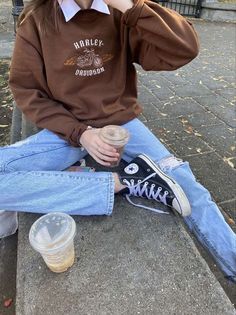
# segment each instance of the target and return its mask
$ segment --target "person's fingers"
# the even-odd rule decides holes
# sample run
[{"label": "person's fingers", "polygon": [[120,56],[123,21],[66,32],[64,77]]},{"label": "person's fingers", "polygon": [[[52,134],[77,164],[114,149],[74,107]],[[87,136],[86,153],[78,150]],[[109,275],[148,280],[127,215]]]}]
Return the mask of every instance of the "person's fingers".
[{"label": "person's fingers", "polygon": [[109,157],[113,157],[111,158],[118,159],[119,157],[119,153],[115,151],[111,151],[103,148],[104,147],[99,147],[97,148],[97,152],[98,152],[103,155]]},{"label": "person's fingers", "polygon": [[98,138],[96,142],[96,143],[99,147],[100,148],[101,148],[108,151],[113,152],[117,152],[117,151],[113,146],[108,144],[104,142],[99,138]]},{"label": "person's fingers", "polygon": [[118,158],[119,159],[120,155],[115,148],[101,140],[98,133],[98,130],[89,130],[82,134],[83,137],[81,142],[85,149],[87,150],[88,154],[92,156],[95,160],[96,161],[102,165],[106,166],[110,166],[112,162],[117,162]]},{"label": "person's fingers", "polygon": [[99,147],[95,148],[91,148],[91,151],[89,152],[88,153],[94,157],[95,160],[97,158],[106,162],[113,162],[118,160],[119,156],[120,155],[111,156],[104,154]]},{"label": "person's fingers", "polygon": [[95,155],[100,159],[107,162],[113,162],[118,160],[118,157],[112,157],[105,155],[104,154],[97,151]]},{"label": "person's fingers", "polygon": [[117,149],[108,144],[107,144],[100,140],[98,140],[97,145],[97,151],[107,156],[117,157],[118,158],[120,154],[117,151]]},{"label": "person's fingers", "polygon": [[93,156],[93,157],[95,160],[96,161],[100,164],[104,166],[108,166],[108,167],[112,164],[109,162],[105,161],[101,159],[97,156]]}]

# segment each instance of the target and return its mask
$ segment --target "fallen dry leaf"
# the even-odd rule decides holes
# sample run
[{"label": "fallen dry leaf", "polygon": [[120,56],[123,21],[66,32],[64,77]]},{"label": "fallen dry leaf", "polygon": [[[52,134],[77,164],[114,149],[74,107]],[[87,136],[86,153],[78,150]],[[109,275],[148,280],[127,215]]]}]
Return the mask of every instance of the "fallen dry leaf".
[{"label": "fallen dry leaf", "polygon": [[6,308],[10,307],[13,301],[13,299],[11,298],[4,300],[4,307]]},{"label": "fallen dry leaf", "polygon": [[190,134],[193,133],[193,127],[192,126],[188,126],[184,131]]},{"label": "fallen dry leaf", "polygon": [[223,160],[224,162],[228,163],[228,165],[232,167],[233,169],[234,167],[234,163],[230,161],[232,158],[228,158],[224,157]]},{"label": "fallen dry leaf", "polygon": [[165,132],[165,128],[159,128],[158,130],[161,134]]},{"label": "fallen dry leaf", "polygon": [[235,223],[233,219],[232,218],[228,218],[228,220],[227,220],[230,225],[234,225]]},{"label": "fallen dry leaf", "polygon": [[8,125],[0,125],[0,128],[4,128],[9,126]]},{"label": "fallen dry leaf", "polygon": [[188,120],[185,118],[181,118],[181,122],[184,124],[188,123]]}]

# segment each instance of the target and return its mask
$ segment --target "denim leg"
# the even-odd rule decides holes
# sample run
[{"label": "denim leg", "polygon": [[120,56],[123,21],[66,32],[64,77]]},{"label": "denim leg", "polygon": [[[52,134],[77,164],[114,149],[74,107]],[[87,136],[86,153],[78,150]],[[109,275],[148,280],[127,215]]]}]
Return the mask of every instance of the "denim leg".
[{"label": "denim leg", "polygon": [[134,158],[140,154],[144,153],[150,157],[153,161],[157,162],[163,158],[172,155],[165,147],[157,138],[141,121],[137,119],[133,119],[133,120],[123,125],[130,133],[130,138],[128,143],[125,147],[124,153],[122,157],[125,161],[130,162]]},{"label": "denim leg", "polygon": [[205,248],[207,248],[214,258],[217,263],[225,274],[230,277],[236,277],[236,236],[225,220],[215,202],[212,201],[210,194],[195,178],[190,169],[189,164],[185,162],[174,168],[168,168],[165,170],[167,174],[176,180],[182,188],[190,202],[192,211],[191,215],[184,218],[184,220],[190,229],[194,233]]},{"label": "denim leg", "polygon": [[164,146],[151,132],[144,124],[137,119],[135,119],[124,125],[131,133],[130,141],[126,147],[123,157],[129,163],[136,155],[143,153],[147,155],[152,159],[171,177],[175,179],[182,188],[189,200],[192,210],[192,214],[184,219],[187,225],[196,236],[201,243],[209,250],[224,273],[228,276],[236,276],[236,236],[224,219],[218,207],[212,200],[210,194],[202,185],[197,182],[190,169],[188,163],[182,163],[175,158],[171,158],[171,154]]},{"label": "denim leg", "polygon": [[113,209],[114,191],[114,184],[112,174],[107,172],[93,172],[89,173],[83,172],[38,171],[18,171],[9,173],[0,173],[0,192],[1,190],[0,205],[1,209],[15,211],[33,212],[38,213],[47,213],[56,211],[63,212],[74,215],[110,215]]},{"label": "denim leg", "polygon": [[111,214],[113,208],[114,190],[114,182],[112,174],[108,172],[85,173],[81,172],[60,172],[82,158],[87,154],[85,151],[69,146],[67,142],[61,139],[53,133],[47,130],[43,130],[37,134],[12,145],[0,148],[0,209],[12,211],[22,211],[42,213],[46,213],[52,211],[60,211],[72,214],[85,215],[98,215]]},{"label": "denim leg", "polygon": [[41,170],[48,171],[55,170],[59,171],[67,168],[82,158],[86,153],[82,152],[79,148],[72,147],[67,142],[60,138],[55,134],[47,130],[43,130],[38,133],[14,144],[0,148],[0,172],[11,172],[25,170],[23,171]]}]

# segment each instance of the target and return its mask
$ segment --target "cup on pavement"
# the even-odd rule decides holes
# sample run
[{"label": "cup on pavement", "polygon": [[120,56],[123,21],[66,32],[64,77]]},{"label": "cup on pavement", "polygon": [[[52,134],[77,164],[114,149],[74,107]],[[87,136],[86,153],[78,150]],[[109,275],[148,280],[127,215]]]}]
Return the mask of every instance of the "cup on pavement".
[{"label": "cup on pavement", "polygon": [[76,232],[76,224],[73,218],[67,214],[55,212],[44,215],[37,220],[31,227],[29,234],[29,240],[32,247],[41,254],[46,264],[50,270],[54,272],[59,273],[63,272],[73,265],[75,257],[74,244],[74,239]]}]

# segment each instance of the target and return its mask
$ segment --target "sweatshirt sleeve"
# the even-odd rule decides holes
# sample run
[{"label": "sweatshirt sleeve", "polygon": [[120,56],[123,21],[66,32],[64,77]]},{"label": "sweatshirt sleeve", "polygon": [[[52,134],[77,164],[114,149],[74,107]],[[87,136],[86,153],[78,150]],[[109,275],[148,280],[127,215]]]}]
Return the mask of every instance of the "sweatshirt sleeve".
[{"label": "sweatshirt sleeve", "polygon": [[174,70],[186,64],[196,57],[199,51],[199,44],[197,35],[191,23],[186,19],[173,10],[165,8],[158,4],[150,1],[140,0],[134,0],[134,6],[123,14],[123,22],[129,29],[129,43],[133,62],[140,64],[145,70]]},{"label": "sweatshirt sleeve", "polygon": [[63,104],[53,99],[53,97],[47,85],[44,64],[37,41],[27,41],[21,34],[17,34],[13,55],[10,68],[9,85],[17,105],[25,115],[27,119],[31,121],[40,128],[45,128],[55,133],[60,137],[69,142],[72,146],[79,147],[79,139],[82,133],[86,130],[87,126],[81,123],[67,110]]}]

